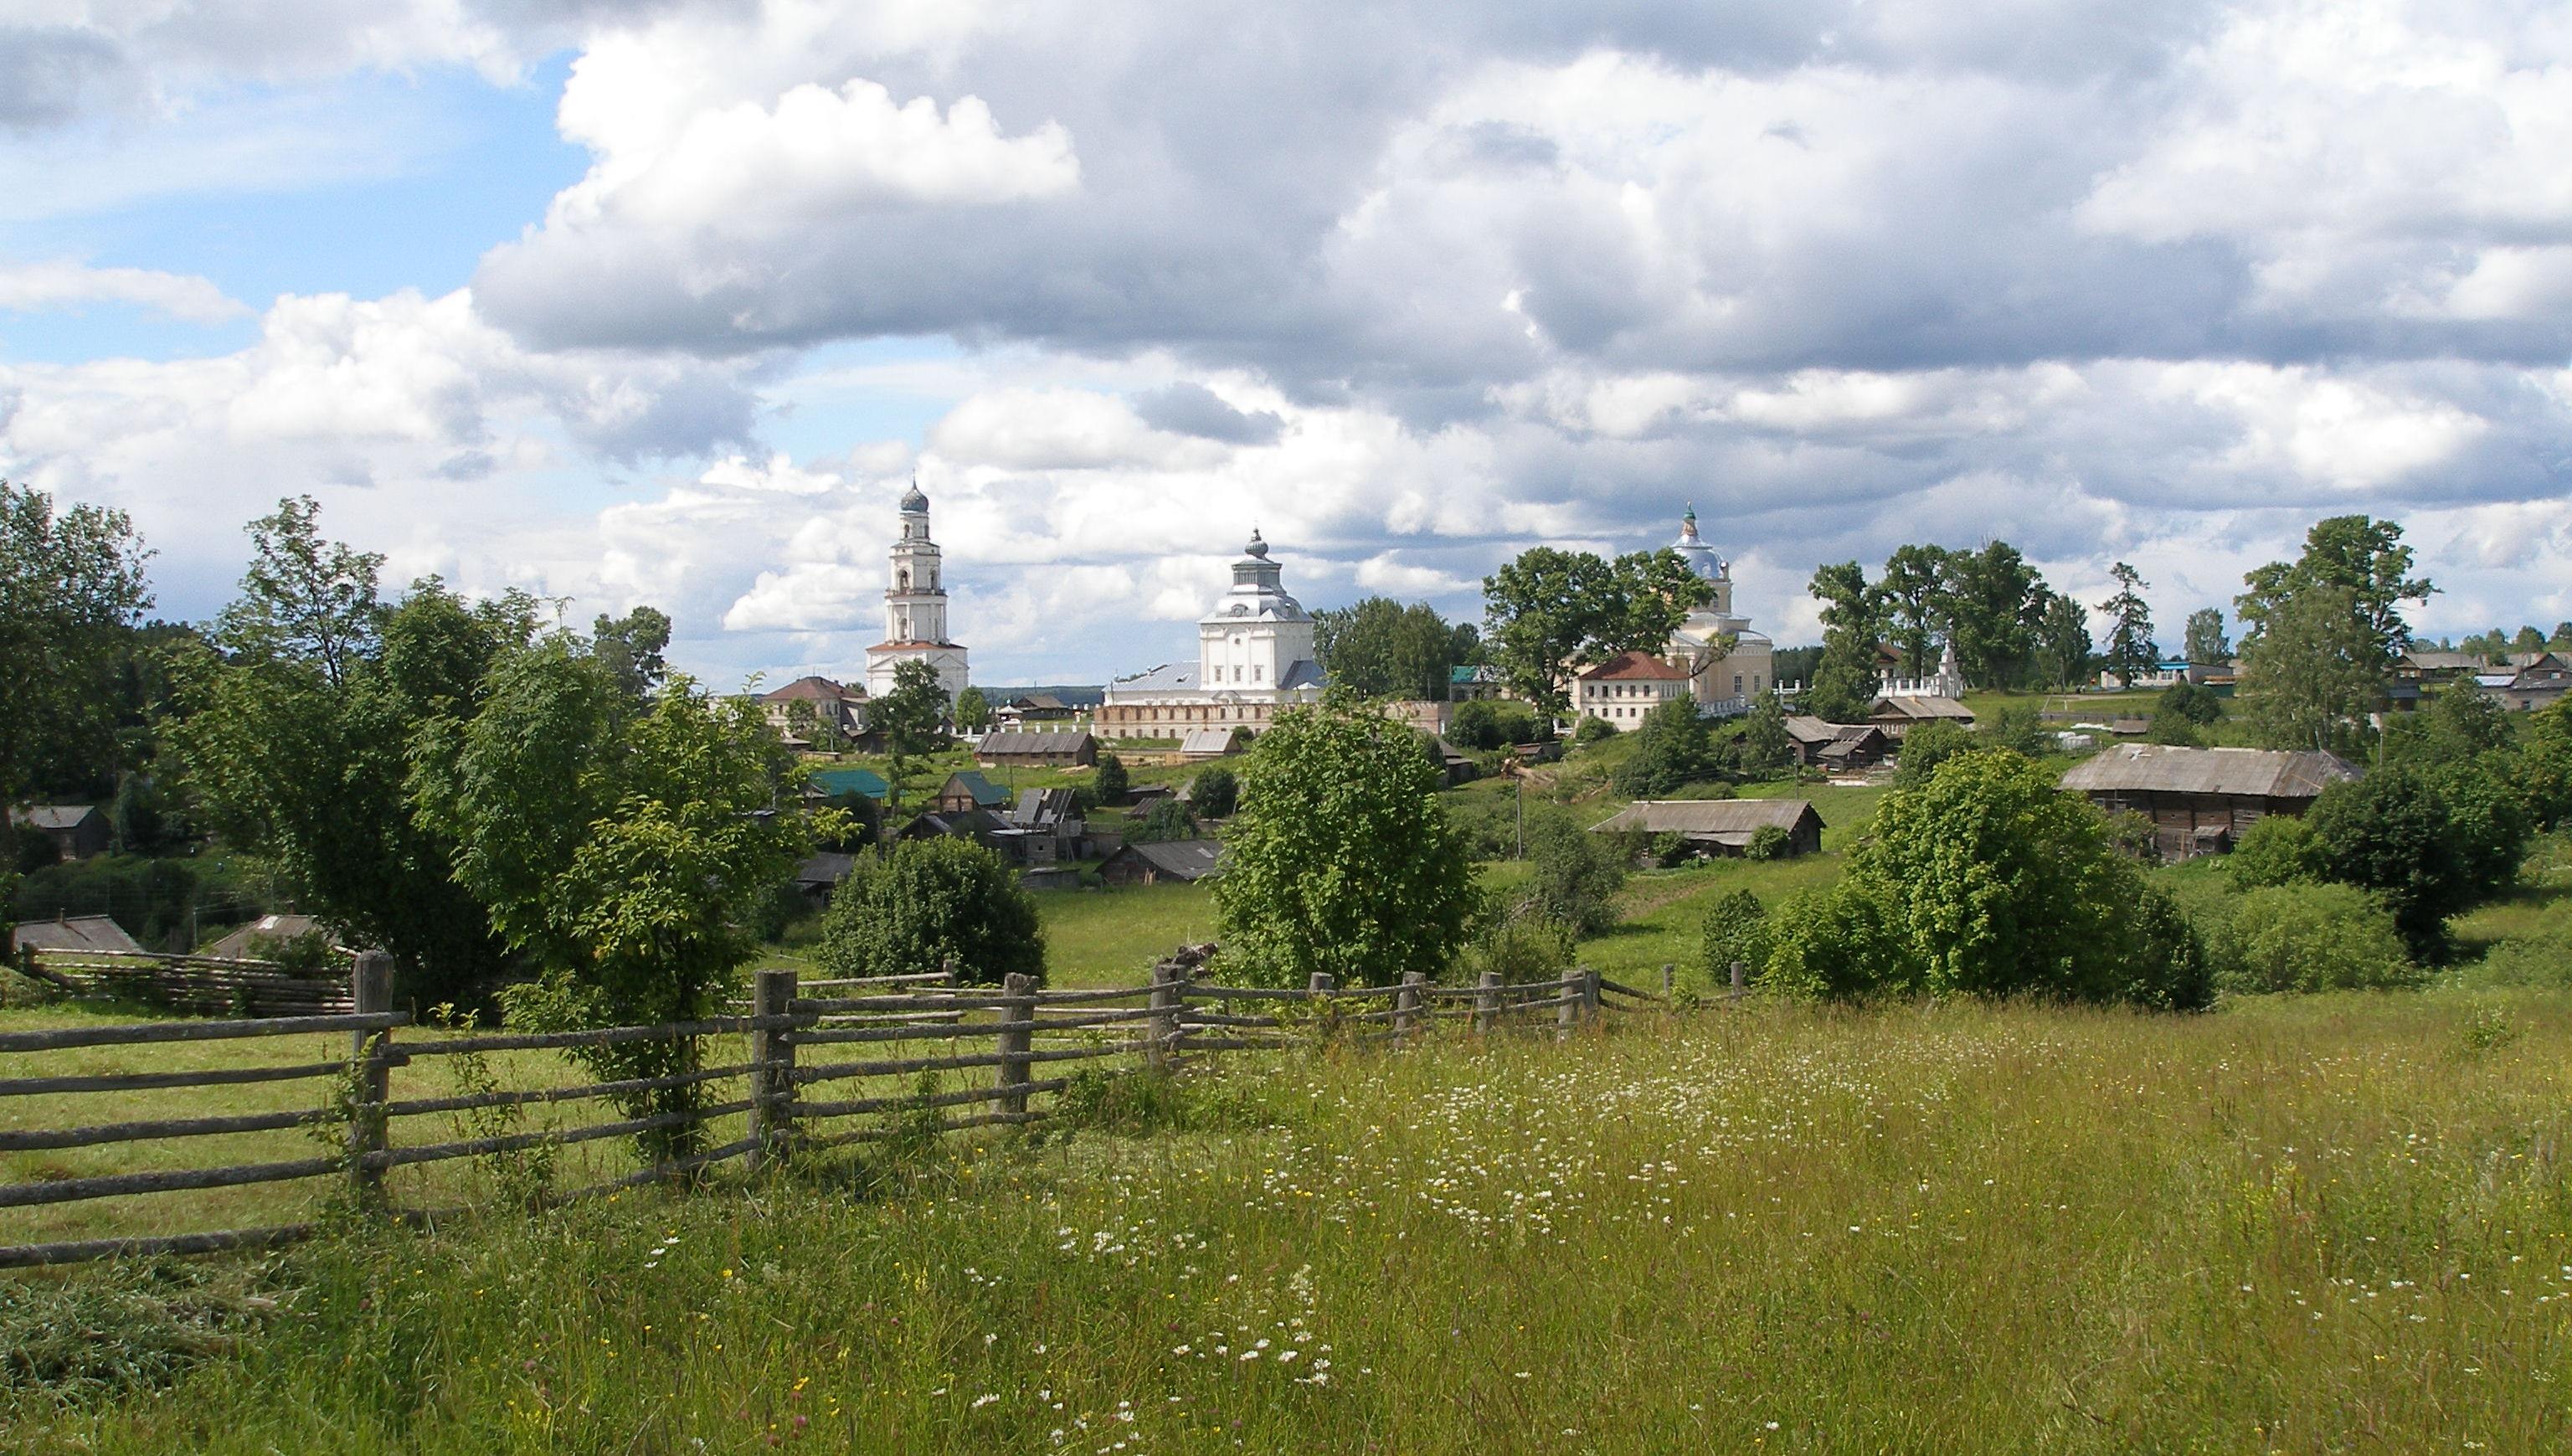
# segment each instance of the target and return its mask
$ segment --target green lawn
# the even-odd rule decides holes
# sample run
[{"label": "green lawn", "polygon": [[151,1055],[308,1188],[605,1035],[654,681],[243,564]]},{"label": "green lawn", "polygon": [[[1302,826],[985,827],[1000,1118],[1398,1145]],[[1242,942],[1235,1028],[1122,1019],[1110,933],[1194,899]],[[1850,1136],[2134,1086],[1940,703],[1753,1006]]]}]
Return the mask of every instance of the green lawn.
[{"label": "green lawn", "polygon": [[1136,985],[1146,981],[1151,965],[1181,945],[1208,941],[1214,938],[1214,909],[1209,889],[1203,885],[1165,884],[1102,890],[1046,891],[1035,895],[1042,923],[1050,984],[1061,987]]}]

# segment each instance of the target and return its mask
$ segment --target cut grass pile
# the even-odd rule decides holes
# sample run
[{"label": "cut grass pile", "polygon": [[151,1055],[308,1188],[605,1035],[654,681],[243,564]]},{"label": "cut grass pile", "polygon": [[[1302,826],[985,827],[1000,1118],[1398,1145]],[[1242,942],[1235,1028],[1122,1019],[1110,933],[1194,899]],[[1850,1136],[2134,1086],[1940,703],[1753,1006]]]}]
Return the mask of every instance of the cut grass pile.
[{"label": "cut grass pile", "polygon": [[[660,1194],[419,1234],[370,1231],[231,1269],[251,1323],[230,1316],[169,1390],[158,1353],[132,1377],[0,1396],[0,1444],[41,1451],[1179,1451],[2049,1452],[2558,1449],[2572,1368],[2572,1209],[2562,1156],[2572,1119],[2572,996],[2517,994],[2276,999],[2193,1019],[1966,1005],[1842,1015],[1761,1006],[1620,1024],[1608,1036],[1234,1062],[1186,1091],[1225,1129],[1032,1145],[997,1140],[900,1169],[904,1191],[864,1201],[827,1169],[766,1189]],[[129,1291],[139,1276],[95,1269],[0,1282],[0,1330],[51,1318],[69,1290]],[[165,1353],[171,1338],[130,1313],[97,1333]]]}]

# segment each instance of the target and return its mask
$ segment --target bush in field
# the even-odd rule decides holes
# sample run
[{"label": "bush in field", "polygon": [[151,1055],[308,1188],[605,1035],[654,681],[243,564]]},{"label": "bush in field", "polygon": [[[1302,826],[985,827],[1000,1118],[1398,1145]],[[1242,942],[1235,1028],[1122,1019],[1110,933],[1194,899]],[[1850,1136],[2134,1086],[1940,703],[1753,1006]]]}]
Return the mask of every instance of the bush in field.
[{"label": "bush in field", "polygon": [[1344,985],[1387,985],[1411,970],[1434,974],[1449,966],[1479,897],[1464,842],[1447,821],[1438,771],[1420,752],[1415,734],[1353,697],[1335,692],[1319,705],[1282,713],[1243,767],[1239,805],[1227,831],[1226,869],[1214,889],[1225,967],[1249,981],[1270,986],[1302,986],[1313,972],[1332,974]]},{"label": "bush in field", "polygon": [[2376,769],[2357,781],[2334,784],[2318,797],[2308,817],[2323,878],[2375,893],[2387,908],[2414,959],[2428,965],[2443,959],[2449,949],[2445,921],[2513,881],[2527,826],[2504,790],[2471,764],[2429,771],[2396,762]]},{"label": "bush in field", "polygon": [[2316,883],[2324,878],[2324,853],[2312,825],[2302,817],[2271,813],[2252,823],[2224,863],[2237,888],[2248,889],[2301,883]]},{"label": "bush in field", "polygon": [[1702,924],[1699,963],[1709,985],[1720,988],[1729,986],[1731,966],[1738,961],[1745,969],[1745,975],[1758,975],[1767,964],[1773,945],[1772,929],[1764,907],[1752,891],[1736,890],[1715,899]]},{"label": "bush in field", "polygon": [[1518,985],[1552,981],[1564,976],[1573,963],[1576,939],[1568,928],[1539,914],[1504,913],[1488,917],[1457,960],[1459,977],[1465,984],[1476,984],[1486,972],[1497,972],[1503,985]]},{"label": "bush in field", "polygon": [[1608,837],[1588,833],[1569,814],[1550,809],[1530,816],[1527,831],[1528,855],[1535,868],[1528,899],[1537,912],[1581,934],[1595,934],[1616,923],[1615,894],[1622,886],[1634,853],[1607,841]]},{"label": "bush in field", "polygon": [[2001,707],[1989,721],[1976,731],[1976,736],[1984,745],[2008,749],[2032,758],[2043,755],[2052,745],[2038,706],[2033,703],[2016,703]]},{"label": "bush in field", "polygon": [[1690,856],[1690,845],[1684,836],[1674,832],[1662,832],[1649,836],[1647,852],[1652,863],[1659,868],[1673,868]]},{"label": "bush in field", "polygon": [[2220,986],[2233,993],[2303,992],[2407,985],[2417,979],[2389,914],[2362,892],[2345,885],[2297,884],[2254,889],[2242,896],[2225,925],[2214,935],[2211,951]]},{"label": "bush in field", "polygon": [[1753,861],[1766,862],[1786,857],[1791,850],[1792,840],[1790,833],[1780,826],[1768,825],[1755,830],[1746,844],[1744,852],[1746,858]]},{"label": "bush in field", "polygon": [[1540,726],[1532,709],[1527,704],[1495,699],[1475,699],[1458,705],[1451,719],[1448,737],[1462,748],[1487,752],[1511,744],[1534,742],[1540,737]]},{"label": "bush in field", "polygon": [[1126,840],[1133,843],[1172,841],[1197,838],[1199,827],[1188,806],[1172,797],[1156,801],[1127,832]]},{"label": "bush in field", "polygon": [[938,838],[896,844],[881,861],[864,860],[838,888],[825,915],[818,960],[830,977],[847,978],[930,973],[951,965],[962,980],[995,985],[1008,973],[1044,976],[1044,946],[1034,899],[997,854],[964,839]]},{"label": "bush in field", "polygon": [[1868,992],[2036,996],[2173,1009],[2203,1007],[2212,996],[2202,946],[2175,903],[2111,846],[2105,815],[2054,788],[2053,774],[2013,752],[1968,753],[1944,763],[1926,784],[1896,790],[1880,804],[1871,838],[1855,852],[1841,884],[1803,901],[1787,916],[1769,970],[1780,985],[1811,995],[1844,996]]},{"label": "bush in field", "polygon": [[1619,731],[1616,725],[1605,719],[1596,717],[1584,717],[1574,732],[1574,742],[1578,745],[1589,745],[1615,737]]},{"label": "bush in field", "polygon": [[1121,804],[1129,791],[1129,774],[1120,757],[1113,753],[1099,755],[1095,768],[1092,786],[1099,805],[1112,806]]},{"label": "bush in field", "polygon": [[2162,857],[2157,828],[2150,816],[2137,811],[2128,810],[2109,815],[2107,831],[2109,842],[2120,853],[2145,864],[2160,864]]},{"label": "bush in field", "polygon": [[1912,787],[1927,783],[1938,767],[1950,759],[1967,753],[1980,746],[1969,731],[1948,720],[1930,720],[1907,728],[1898,750],[1897,785]]},{"label": "bush in field", "polygon": [[1229,818],[1238,803],[1238,780],[1230,768],[1214,764],[1198,772],[1190,783],[1189,805],[1196,813],[1211,819]]},{"label": "bush in field", "polygon": [[2164,691],[2157,700],[2153,717],[2158,719],[2166,715],[2175,717],[2198,727],[2209,726],[2221,720],[2225,713],[2224,701],[2213,689],[2201,684],[2183,681]]}]

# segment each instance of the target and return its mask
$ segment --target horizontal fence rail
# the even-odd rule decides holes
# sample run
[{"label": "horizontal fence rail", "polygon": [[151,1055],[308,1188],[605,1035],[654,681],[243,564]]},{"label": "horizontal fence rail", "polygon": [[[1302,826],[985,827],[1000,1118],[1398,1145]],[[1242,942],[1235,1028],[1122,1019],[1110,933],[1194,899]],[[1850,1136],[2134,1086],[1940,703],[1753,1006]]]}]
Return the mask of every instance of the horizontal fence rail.
[{"label": "horizontal fence rail", "polygon": [[350,975],[345,969],[312,970],[290,969],[268,961],[140,952],[31,950],[21,968],[35,978],[83,995],[110,997],[197,1015],[289,1016],[343,1012],[353,1009]]},{"label": "horizontal fence rail", "polygon": [[[996,987],[963,984],[955,972],[803,981],[793,971],[765,971],[727,1014],[684,1023],[535,1033],[423,1030],[391,1005],[389,957],[363,953],[331,1012],[0,1032],[0,1054],[20,1057],[231,1042],[345,1034],[346,1057],[266,1066],[77,1071],[0,1076],[0,1096],[80,1095],[330,1081],[306,1106],[220,1115],[80,1118],[60,1128],[0,1128],[0,1154],[62,1151],[201,1138],[288,1134],[330,1141],[320,1155],[276,1156],[218,1166],[81,1173],[48,1166],[0,1185],[0,1209],[338,1178],[361,1208],[428,1225],[464,1210],[399,1209],[384,1184],[387,1172],[648,1136],[661,1151],[645,1167],[540,1196],[554,1204],[694,1175],[731,1160],[763,1171],[804,1152],[916,1134],[1040,1123],[1086,1064],[1122,1060],[1116,1074],[1204,1055],[1285,1051],[1337,1041],[1354,1046],[1410,1044],[1441,1022],[1470,1022],[1477,1034],[1535,1024],[1565,1036],[1585,1020],[1672,1005],[1667,968],[1657,996],[1582,970],[1541,983],[1433,985],[1416,973],[1395,986],[1341,988],[1325,975],[1298,989],[1234,987],[1197,979],[1180,963],[1157,967],[1147,985],[1051,991],[1013,974]],[[0,1269],[122,1256],[274,1247],[312,1236],[319,1224],[307,1221],[173,1234],[0,1245]],[[669,1073],[551,1086],[499,1086],[500,1067],[523,1078],[524,1064],[460,1061],[594,1050],[669,1043],[679,1064]],[[461,1067],[444,1094],[393,1093],[398,1069]],[[579,1108],[604,1099],[612,1115],[573,1126],[520,1126],[527,1109]],[[394,1129],[444,1115],[461,1135],[396,1142]],[[942,1075],[988,1073],[973,1086],[938,1086]],[[705,1056],[747,1042],[748,1055]],[[841,1046],[858,1057],[827,1060]]]}]

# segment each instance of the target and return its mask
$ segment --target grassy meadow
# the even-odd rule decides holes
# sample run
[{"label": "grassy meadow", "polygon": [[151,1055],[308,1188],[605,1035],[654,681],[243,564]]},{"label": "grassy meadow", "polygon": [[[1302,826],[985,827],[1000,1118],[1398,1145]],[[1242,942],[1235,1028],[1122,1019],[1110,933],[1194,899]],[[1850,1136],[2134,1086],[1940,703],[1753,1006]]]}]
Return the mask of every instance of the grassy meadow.
[{"label": "grassy meadow", "polygon": [[360,1229],[271,1258],[15,1276],[0,1285],[1,1448],[50,1452],[1040,1451],[2216,1452],[2559,1449],[2572,1423],[2572,995],[2521,992],[2265,999],[2187,1019],[1968,1004],[1855,1013],[1762,1006],[1620,1021],[1571,1042],[1453,1037],[1405,1055],[1331,1051],[1220,1062],[1129,1105],[1137,1125],[820,1165],[766,1187],[659,1193],[422,1233]]}]

